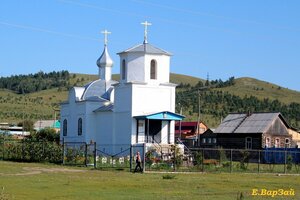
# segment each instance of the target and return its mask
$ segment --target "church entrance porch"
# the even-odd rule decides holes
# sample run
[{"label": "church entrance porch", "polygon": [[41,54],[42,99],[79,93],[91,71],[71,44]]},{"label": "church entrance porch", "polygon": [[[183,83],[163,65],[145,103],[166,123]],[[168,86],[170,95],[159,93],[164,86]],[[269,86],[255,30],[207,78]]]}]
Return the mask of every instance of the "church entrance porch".
[{"label": "church entrance porch", "polygon": [[174,113],[166,111],[162,112],[145,115],[139,116],[135,116],[136,122],[136,143],[142,143],[165,144],[169,144],[173,143],[174,139],[174,124],[172,127],[172,121],[176,121],[181,120],[185,117],[184,116]]}]

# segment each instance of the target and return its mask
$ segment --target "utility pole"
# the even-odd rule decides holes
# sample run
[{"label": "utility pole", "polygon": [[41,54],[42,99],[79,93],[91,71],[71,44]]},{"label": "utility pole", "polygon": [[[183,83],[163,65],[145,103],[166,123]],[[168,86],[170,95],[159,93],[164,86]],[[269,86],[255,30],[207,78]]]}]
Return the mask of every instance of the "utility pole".
[{"label": "utility pole", "polygon": [[[182,139],[182,132],[181,121],[180,119],[179,124],[180,138],[181,141]],[[180,115],[182,115],[182,108],[181,104],[179,104],[180,106]]]},{"label": "utility pole", "polygon": [[200,146],[200,125],[199,127],[200,121],[200,111],[201,113],[200,100],[201,100],[200,97],[200,90],[198,90],[198,114],[197,127],[198,141],[198,146]]}]

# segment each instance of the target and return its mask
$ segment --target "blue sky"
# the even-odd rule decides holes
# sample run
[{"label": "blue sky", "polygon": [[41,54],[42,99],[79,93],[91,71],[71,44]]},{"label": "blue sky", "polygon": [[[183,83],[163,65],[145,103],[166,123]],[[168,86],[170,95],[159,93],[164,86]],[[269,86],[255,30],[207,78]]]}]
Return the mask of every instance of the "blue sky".
[{"label": "blue sky", "polygon": [[300,91],[300,1],[264,0],[208,0],[204,1],[198,0],[101,0],[25,0],[2,0],[0,6],[0,76],[8,76],[16,74],[22,74],[35,73],[41,70],[47,72],[51,71],[66,70],[76,73],[97,74],[99,70],[95,64],[103,49],[103,35],[99,33],[106,28],[113,33],[109,37],[109,51],[114,61],[113,73],[119,73],[119,59],[116,53],[143,42],[143,26],[139,24],[146,20],[153,24],[149,28],[149,43],[173,53],[171,64],[171,72],[178,73],[204,78],[209,74],[210,79],[226,79],[231,76],[240,77],[251,77],[270,82],[292,89]]}]

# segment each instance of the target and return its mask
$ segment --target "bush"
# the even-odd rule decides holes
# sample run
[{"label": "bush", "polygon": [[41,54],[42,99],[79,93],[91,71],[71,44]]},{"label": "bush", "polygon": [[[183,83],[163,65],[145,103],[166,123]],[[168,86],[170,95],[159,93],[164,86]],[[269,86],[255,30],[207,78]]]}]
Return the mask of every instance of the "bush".
[{"label": "bush", "polygon": [[165,179],[175,179],[175,175],[171,174],[165,174],[167,175],[163,175],[162,178]]}]

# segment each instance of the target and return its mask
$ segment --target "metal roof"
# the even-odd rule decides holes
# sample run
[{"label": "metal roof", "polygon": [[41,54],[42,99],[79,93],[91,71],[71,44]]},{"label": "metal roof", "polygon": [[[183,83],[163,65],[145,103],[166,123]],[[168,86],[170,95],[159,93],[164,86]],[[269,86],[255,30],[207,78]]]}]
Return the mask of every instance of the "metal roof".
[{"label": "metal roof", "polygon": [[107,104],[109,105],[104,105],[93,111],[94,112],[103,112],[112,111],[114,107],[114,105],[112,104]]},{"label": "metal roof", "polygon": [[113,87],[112,85],[117,83],[118,82],[113,80],[107,81],[99,79],[94,81],[93,81],[84,86],[84,90],[83,94],[81,98],[83,100],[91,99],[91,97],[95,97],[109,99],[107,92],[108,90],[109,94],[111,92],[110,88]]},{"label": "metal roof", "polygon": [[278,117],[282,120],[285,125],[288,126],[288,125],[280,113],[254,113],[249,115],[245,114],[229,114],[214,132],[215,133],[264,133]]},{"label": "metal roof", "polygon": [[120,54],[132,52],[138,52],[152,54],[162,54],[171,56],[172,54],[166,51],[156,47],[148,43],[143,43],[145,44],[140,44],[131,48],[128,49],[117,54]]},{"label": "metal roof", "polygon": [[167,111],[163,111],[163,112],[154,113],[145,115],[135,116],[134,117],[134,118],[139,119],[143,119],[160,120],[168,120],[166,121],[171,120],[171,121],[174,120],[181,120],[186,117],[182,115]]}]

